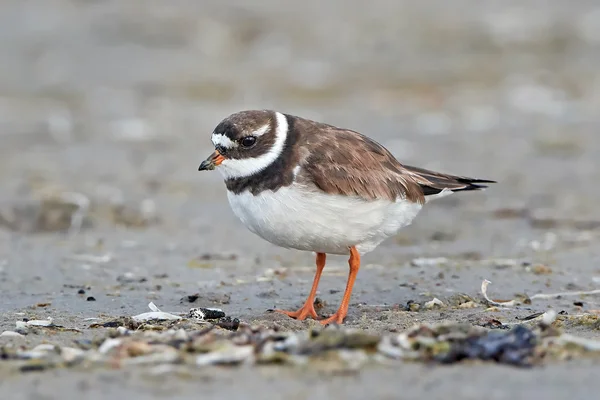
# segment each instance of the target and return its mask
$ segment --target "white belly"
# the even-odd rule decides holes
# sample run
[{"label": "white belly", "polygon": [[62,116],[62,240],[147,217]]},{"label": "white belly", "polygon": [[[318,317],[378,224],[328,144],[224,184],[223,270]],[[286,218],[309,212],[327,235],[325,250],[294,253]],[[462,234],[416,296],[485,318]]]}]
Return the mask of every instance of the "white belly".
[{"label": "white belly", "polygon": [[387,238],[394,235],[402,228],[410,224],[421,209],[422,205],[404,200],[393,202],[385,200],[367,201],[357,198],[320,193],[307,190],[298,185],[281,188],[277,192],[265,191],[255,196],[246,191],[240,194],[228,193],[229,202],[234,213],[248,229],[264,239],[276,245],[287,248],[333,254],[348,254],[348,247],[356,246],[359,253],[363,254],[371,251]]}]

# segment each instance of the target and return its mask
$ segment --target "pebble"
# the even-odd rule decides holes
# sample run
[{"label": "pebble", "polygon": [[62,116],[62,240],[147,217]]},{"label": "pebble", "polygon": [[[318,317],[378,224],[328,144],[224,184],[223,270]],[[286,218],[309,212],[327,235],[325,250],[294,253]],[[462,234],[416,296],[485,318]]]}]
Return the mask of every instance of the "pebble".
[{"label": "pebble", "polygon": [[0,334],[0,337],[23,337],[25,336],[20,333],[15,331],[5,331]]}]

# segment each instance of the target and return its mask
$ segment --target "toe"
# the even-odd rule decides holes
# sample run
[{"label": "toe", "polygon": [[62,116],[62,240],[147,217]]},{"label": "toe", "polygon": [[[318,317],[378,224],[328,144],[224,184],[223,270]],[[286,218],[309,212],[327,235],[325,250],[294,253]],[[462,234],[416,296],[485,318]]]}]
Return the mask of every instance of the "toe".
[{"label": "toe", "polygon": [[296,311],[288,311],[276,309],[275,312],[281,313],[298,320],[304,320],[309,317],[310,317],[314,319],[318,319],[318,316],[316,312],[313,307],[304,307]]},{"label": "toe", "polygon": [[336,313],[334,315],[330,316],[331,317],[319,321],[322,325],[326,325],[334,323],[335,324],[342,324],[345,317],[346,316]]},{"label": "toe", "polygon": [[278,309],[275,309],[274,312],[284,314],[292,318],[296,318],[300,315],[299,311],[290,311]]}]

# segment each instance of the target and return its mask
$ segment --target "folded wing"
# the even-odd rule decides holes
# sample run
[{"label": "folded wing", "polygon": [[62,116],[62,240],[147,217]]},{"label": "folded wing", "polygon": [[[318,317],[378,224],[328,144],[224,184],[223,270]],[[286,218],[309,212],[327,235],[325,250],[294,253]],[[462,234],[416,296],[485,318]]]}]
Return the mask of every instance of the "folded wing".
[{"label": "folded wing", "polygon": [[444,190],[457,191],[478,190],[487,187],[482,183],[493,183],[493,181],[439,173],[415,167],[402,165],[390,152],[377,142],[357,132],[319,123],[319,135],[310,135],[310,142],[304,143],[310,150],[302,165],[300,180],[309,181],[319,189],[328,193],[360,197],[366,200],[387,199],[394,202],[401,197],[414,202],[424,203],[426,196],[435,195]]}]

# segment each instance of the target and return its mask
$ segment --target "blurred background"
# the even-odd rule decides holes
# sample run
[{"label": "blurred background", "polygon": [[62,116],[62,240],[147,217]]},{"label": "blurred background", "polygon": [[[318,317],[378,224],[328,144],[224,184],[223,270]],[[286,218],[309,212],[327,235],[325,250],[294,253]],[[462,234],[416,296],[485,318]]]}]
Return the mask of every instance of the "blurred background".
[{"label": "blurred background", "polygon": [[[595,1],[370,1],[320,1],[64,0],[3,0],[0,6],[0,233],[2,255],[12,270],[11,283],[37,274],[49,280],[63,261],[51,255],[104,249],[128,254],[136,268],[174,267],[171,274],[184,274],[186,261],[200,254],[234,252],[240,261],[271,254],[271,266],[299,259],[312,266],[311,255],[277,249],[246,231],[230,212],[220,174],[197,172],[198,163],[211,152],[210,134],[219,121],[238,110],[268,108],[360,131],[386,145],[402,162],[446,172],[500,181],[485,193],[467,193],[444,199],[427,208],[413,226],[385,244],[369,261],[391,262],[421,255],[511,256],[589,240],[600,224],[600,163],[600,4]],[[56,250],[56,238],[70,238],[66,250]],[[17,250],[28,262],[13,262]],[[70,269],[60,272],[70,280]],[[137,245],[142,251],[126,253]]]}]

